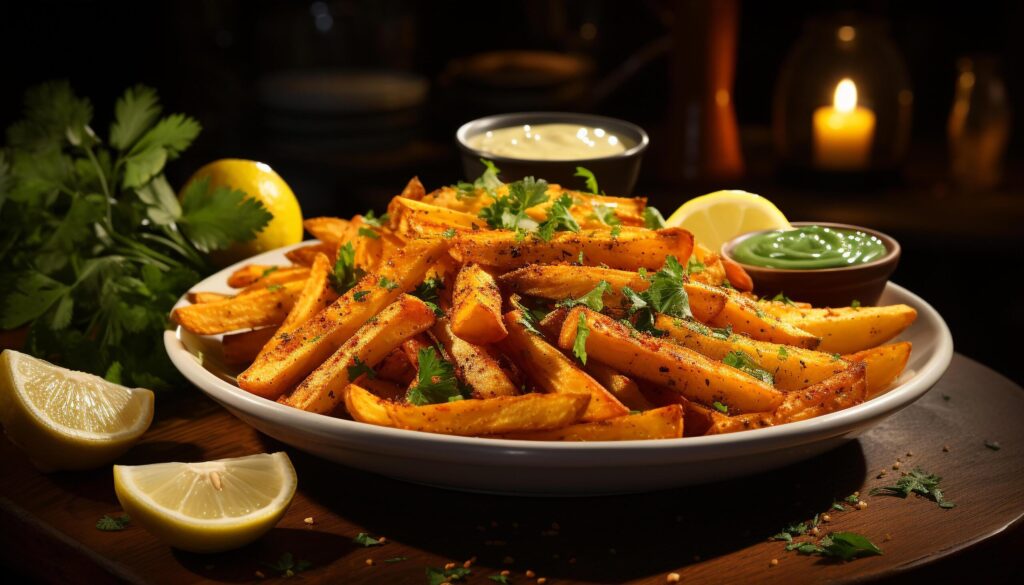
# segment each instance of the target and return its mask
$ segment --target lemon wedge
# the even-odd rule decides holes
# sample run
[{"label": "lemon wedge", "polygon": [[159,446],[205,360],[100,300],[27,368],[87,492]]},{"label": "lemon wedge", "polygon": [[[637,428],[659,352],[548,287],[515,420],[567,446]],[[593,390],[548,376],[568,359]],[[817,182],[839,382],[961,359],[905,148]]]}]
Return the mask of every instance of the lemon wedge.
[{"label": "lemon wedge", "polygon": [[109,463],[133,445],[148,428],[153,418],[154,396],[152,391],[139,388],[127,388],[94,375],[70,370],[13,350],[5,350],[0,356],[0,422],[11,441],[23,450],[40,470],[47,471],[62,469],[90,469]]},{"label": "lemon wedge", "polygon": [[138,466],[114,466],[115,491],[124,510],[139,524],[171,546],[191,552],[209,553],[238,548],[255,540],[271,529],[283,516],[295,493],[297,480],[293,466],[284,452],[193,463],[166,463]]},{"label": "lemon wedge", "polygon": [[788,220],[774,204],[762,196],[739,190],[722,190],[694,198],[681,205],[666,221],[666,227],[681,227],[693,233],[696,241],[714,252],[719,252],[723,244],[739,235],[754,231],[773,229],[787,229],[791,227]]}]

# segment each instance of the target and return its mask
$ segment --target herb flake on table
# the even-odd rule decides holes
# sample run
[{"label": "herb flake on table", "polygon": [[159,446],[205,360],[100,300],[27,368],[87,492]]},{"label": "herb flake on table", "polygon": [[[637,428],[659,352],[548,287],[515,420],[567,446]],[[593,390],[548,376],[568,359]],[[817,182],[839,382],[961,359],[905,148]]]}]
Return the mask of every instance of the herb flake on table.
[{"label": "herb flake on table", "polygon": [[408,560],[408,556],[397,556],[382,560],[385,563],[392,564]]},{"label": "herb flake on table", "polygon": [[372,537],[367,533],[361,531],[357,536],[353,538],[353,542],[362,546],[365,547],[379,546],[383,544],[379,540]]},{"label": "herb flake on table", "polygon": [[447,569],[432,567],[426,567],[425,572],[428,585],[440,585],[443,583],[463,579],[473,573],[470,569],[462,567],[455,567],[451,569]]},{"label": "herb flake on table", "polygon": [[834,532],[825,536],[816,544],[810,541],[799,542],[793,541],[785,547],[789,551],[795,550],[801,554],[822,556],[847,561],[866,556],[882,555],[882,550],[865,536],[851,532]]},{"label": "herb flake on table", "polygon": [[296,560],[291,552],[284,552],[275,563],[261,563],[273,570],[277,571],[282,577],[290,577],[294,576],[298,573],[308,569],[313,565],[310,561],[302,559]]},{"label": "herb flake on table", "polygon": [[996,451],[1001,450],[1001,445],[998,441],[984,440],[984,446],[991,450]]},{"label": "herb flake on table", "polygon": [[96,523],[95,528],[102,531],[121,531],[128,527],[131,521],[130,515],[126,514],[123,514],[119,516],[103,515]]},{"label": "herb flake on table", "polygon": [[932,500],[942,508],[947,509],[955,507],[955,503],[945,499],[939,485],[941,477],[927,472],[919,468],[916,468],[900,477],[894,485],[878,487],[871,490],[870,495],[890,495],[905,498],[911,493],[915,493]]}]

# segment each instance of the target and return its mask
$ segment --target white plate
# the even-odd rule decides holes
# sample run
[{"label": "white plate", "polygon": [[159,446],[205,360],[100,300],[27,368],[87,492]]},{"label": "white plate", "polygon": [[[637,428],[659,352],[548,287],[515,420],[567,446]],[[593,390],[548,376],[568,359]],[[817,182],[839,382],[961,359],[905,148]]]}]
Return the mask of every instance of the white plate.
[{"label": "white plate", "polygon": [[[890,391],[849,409],[796,423],[724,435],[647,441],[575,443],[539,442],[458,437],[380,427],[301,411],[248,393],[234,385],[234,371],[222,364],[219,336],[201,337],[180,329],[165,332],[165,347],[173,363],[190,381],[240,419],[273,438],[326,459],[395,478],[457,489],[525,495],[579,495],[646,491],[708,482],[757,473],[812,457],[852,439],[924,395],[938,380],[951,362],[953,347],[951,335],[941,316],[918,295],[889,282],[879,304],[905,303],[918,309],[918,320],[900,338],[914,343],[907,369]],[[195,285],[195,291],[231,292],[225,280],[242,263],[283,264],[286,248],[261,254],[220,272]],[[183,297],[177,306],[188,303]]]}]

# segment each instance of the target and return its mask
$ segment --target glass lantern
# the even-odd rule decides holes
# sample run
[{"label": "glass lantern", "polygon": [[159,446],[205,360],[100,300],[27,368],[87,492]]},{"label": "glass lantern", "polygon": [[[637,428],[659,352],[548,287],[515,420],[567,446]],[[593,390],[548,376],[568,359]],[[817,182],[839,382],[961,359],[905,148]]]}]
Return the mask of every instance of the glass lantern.
[{"label": "glass lantern", "polygon": [[792,49],[783,66],[774,99],[773,129],[775,149],[782,171],[802,176],[870,177],[895,175],[904,160],[909,138],[913,96],[903,59],[886,34],[886,24],[876,19],[844,14],[809,21],[802,36]]}]

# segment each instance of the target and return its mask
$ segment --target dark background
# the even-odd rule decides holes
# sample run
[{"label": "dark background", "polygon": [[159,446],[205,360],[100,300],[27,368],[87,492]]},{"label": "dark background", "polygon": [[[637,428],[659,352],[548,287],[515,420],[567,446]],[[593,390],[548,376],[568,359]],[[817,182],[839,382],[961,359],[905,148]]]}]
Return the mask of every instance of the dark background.
[{"label": "dark background", "polygon": [[[1020,169],[1024,131],[1023,4],[1011,2],[741,2],[734,99],[747,171],[727,181],[670,179],[663,171],[673,136],[658,135],[676,106],[669,73],[672,27],[700,30],[700,23],[683,22],[686,2],[524,2],[518,3],[362,1],[299,2],[190,0],[177,2],[5,2],[0,11],[0,48],[4,57],[4,91],[0,93],[0,126],[18,119],[23,89],[52,78],[68,78],[79,94],[91,97],[97,113],[93,126],[104,136],[116,97],[128,86],[142,82],[158,88],[167,111],[185,112],[201,120],[205,131],[182,159],[169,166],[172,183],[178,184],[203,163],[221,157],[254,158],[271,164],[293,186],[307,214],[350,215],[374,206],[380,211],[411,175],[419,175],[429,189],[462,178],[452,136],[458,125],[480,114],[545,106],[615,115],[639,123],[656,135],[636,191],[667,212],[692,196],[723,187],[747,188],[773,199],[792,220],[846,220],[891,232],[904,246],[903,260],[894,278],[935,305],[952,327],[957,349],[1022,382],[1015,334],[1024,324],[1015,277],[1023,255],[1024,175]],[[884,19],[889,36],[905,59],[914,96],[912,140],[906,162],[889,181],[852,187],[842,184],[799,186],[778,177],[770,137],[772,100],[783,60],[810,18],[850,9]],[[977,53],[997,56],[1014,112],[1003,181],[996,189],[966,193],[949,185],[946,128],[953,97],[957,57]],[[510,49],[550,50],[586,57],[594,67],[572,91],[539,90],[525,97],[481,88],[458,76],[458,59],[481,52]],[[380,88],[359,103],[369,111],[311,112],[277,97],[266,84],[276,72],[310,70],[370,70],[401,74],[402,88],[389,93]],[[396,99],[395,111],[376,111],[374,101]],[[611,83],[626,62],[637,64],[619,83]],[[509,101],[494,105],[495,92]]]}]

